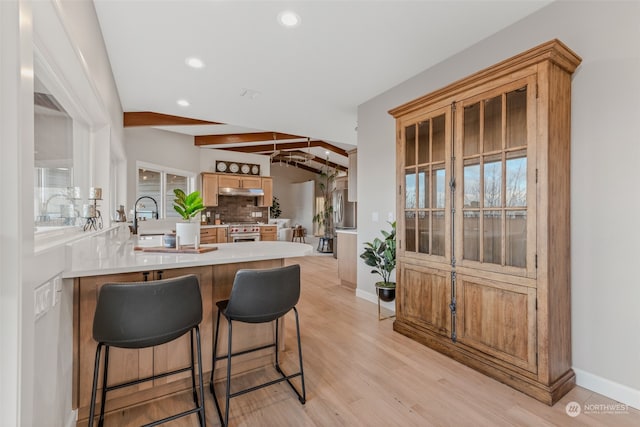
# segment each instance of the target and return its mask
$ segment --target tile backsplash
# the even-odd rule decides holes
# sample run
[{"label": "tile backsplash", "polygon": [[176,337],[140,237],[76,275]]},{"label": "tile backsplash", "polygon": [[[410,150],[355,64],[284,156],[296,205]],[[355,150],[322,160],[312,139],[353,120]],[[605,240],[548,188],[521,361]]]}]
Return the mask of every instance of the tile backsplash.
[{"label": "tile backsplash", "polygon": [[261,207],[257,206],[257,197],[229,196],[220,195],[218,198],[218,206],[214,207],[208,207],[204,213],[208,211],[210,223],[214,223],[215,215],[219,214],[222,223],[249,222],[268,222],[268,216],[269,212],[267,207]]}]

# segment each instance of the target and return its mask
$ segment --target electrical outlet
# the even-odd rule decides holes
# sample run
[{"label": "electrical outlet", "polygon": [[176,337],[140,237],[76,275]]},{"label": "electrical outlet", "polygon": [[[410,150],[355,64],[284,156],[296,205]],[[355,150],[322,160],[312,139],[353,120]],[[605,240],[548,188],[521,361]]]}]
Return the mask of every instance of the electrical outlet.
[{"label": "electrical outlet", "polygon": [[43,316],[51,307],[51,302],[52,298],[51,293],[51,281],[48,281],[36,288],[34,292],[34,314],[36,320]]}]

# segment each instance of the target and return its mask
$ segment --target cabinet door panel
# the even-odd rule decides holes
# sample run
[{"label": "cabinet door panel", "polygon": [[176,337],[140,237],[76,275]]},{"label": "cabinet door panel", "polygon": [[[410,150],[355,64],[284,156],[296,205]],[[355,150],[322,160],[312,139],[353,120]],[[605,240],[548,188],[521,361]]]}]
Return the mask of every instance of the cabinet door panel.
[{"label": "cabinet door panel", "polygon": [[261,185],[264,195],[258,198],[259,206],[262,207],[269,207],[272,205],[273,197],[273,179],[270,177],[261,177]]},{"label": "cabinet door panel", "polygon": [[403,264],[399,271],[400,277],[397,295],[399,307],[397,315],[405,320],[422,326],[444,335],[450,335],[451,331],[450,313],[449,306],[451,299],[449,272],[411,265]]},{"label": "cabinet door panel", "polygon": [[463,131],[456,137],[457,151],[462,153],[462,159],[456,162],[456,205],[462,207],[455,212],[456,250],[455,258],[461,266],[534,278],[536,274],[535,255],[536,213],[536,158],[535,141],[536,85],[534,77],[529,76],[460,101],[456,119],[462,122],[459,126]]},{"label": "cabinet door panel", "polygon": [[224,188],[240,188],[241,186],[241,181],[239,177],[233,176],[225,176],[219,175],[221,176],[218,176],[219,183],[219,187]]},{"label": "cabinet door panel", "polygon": [[[172,278],[188,274],[195,274],[199,280],[203,305],[203,320],[200,325],[201,349],[202,354],[203,372],[211,371],[212,355],[213,326],[211,321],[213,300],[212,287],[212,279],[213,275],[211,266],[163,270],[160,276],[164,279]],[[189,366],[191,354],[189,348],[190,334],[188,333],[178,339],[162,345],[153,347],[153,372],[157,374]],[[154,380],[154,385],[163,384],[190,377],[190,371]],[[159,278],[160,274],[156,274],[156,278]]]},{"label": "cabinet door panel", "polygon": [[536,373],[536,359],[535,355],[536,339],[536,312],[535,307],[536,289],[461,275],[457,276],[458,299],[458,314],[457,335],[459,341],[506,362]]},{"label": "cabinet door panel", "polygon": [[244,188],[252,188],[250,189],[262,188],[262,182],[261,178],[255,178],[254,178],[245,177],[241,178],[241,187]]},{"label": "cabinet door panel", "polygon": [[228,241],[228,227],[220,227],[216,229],[217,237],[217,243],[227,243]]},{"label": "cabinet door panel", "polygon": [[218,175],[214,174],[206,173],[202,173],[202,192],[203,204],[206,206],[218,206]]}]

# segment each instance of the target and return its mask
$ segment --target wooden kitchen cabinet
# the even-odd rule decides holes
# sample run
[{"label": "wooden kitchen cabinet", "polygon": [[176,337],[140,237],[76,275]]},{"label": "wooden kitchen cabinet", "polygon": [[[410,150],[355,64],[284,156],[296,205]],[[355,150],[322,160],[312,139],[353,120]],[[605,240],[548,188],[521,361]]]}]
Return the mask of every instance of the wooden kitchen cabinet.
[{"label": "wooden kitchen cabinet", "polygon": [[218,191],[219,185],[218,178],[218,174],[210,173],[202,173],[202,192],[203,204],[206,206],[218,206]]},{"label": "wooden kitchen cabinet", "polygon": [[217,243],[227,243],[228,241],[228,232],[229,228],[226,226],[224,227],[217,227],[215,228],[217,237]]},{"label": "wooden kitchen cabinet", "polygon": [[277,226],[273,225],[262,225],[264,226],[260,226],[260,240],[263,241],[276,241],[277,239]]},{"label": "wooden kitchen cabinet", "polygon": [[571,75],[582,60],[558,40],[553,40],[390,111],[396,120],[397,137],[396,164],[398,188],[397,209],[397,290],[395,330],[454,358],[547,404],[553,404],[575,385],[575,375],[571,368],[569,222],[570,130]]},{"label": "wooden kitchen cabinet", "polygon": [[262,184],[260,177],[251,177],[235,175],[222,174],[218,174],[218,180],[219,188],[237,188],[252,189],[261,188]]},{"label": "wooden kitchen cabinet", "polygon": [[357,233],[345,232],[337,231],[337,246],[338,250],[337,254],[338,266],[338,271],[341,284],[353,289],[357,288]]},{"label": "wooden kitchen cabinet", "polygon": [[353,149],[348,151],[348,191],[347,200],[350,202],[357,202],[357,149]]},{"label": "wooden kitchen cabinet", "polygon": [[261,187],[264,193],[264,196],[259,196],[258,201],[258,206],[263,207],[269,207],[272,205],[273,193],[273,179],[270,177],[261,177]]},{"label": "wooden kitchen cabinet", "polygon": [[213,244],[218,243],[218,233],[217,228],[202,228],[201,226],[200,231],[200,243],[203,244]]},{"label": "wooden kitchen cabinet", "polygon": [[[212,266],[207,266],[85,277],[75,279],[74,304],[74,355],[73,392],[74,406],[79,409],[78,419],[87,418],[90,401],[96,348],[98,343],[92,339],[93,321],[99,289],[106,283],[135,282],[175,277],[187,274],[196,274],[199,279],[203,303],[203,321],[200,326],[203,371],[211,371],[213,334],[212,315]],[[188,344],[189,334],[178,339],[164,345],[142,349],[129,349],[111,348],[109,355],[109,367],[108,380],[109,384],[117,384],[190,365],[190,354]],[[132,405],[151,398],[190,387],[190,373],[186,373],[147,382],[113,391],[108,394],[107,411]],[[98,402],[102,385],[102,373],[99,373]]]},{"label": "wooden kitchen cabinet", "polygon": [[228,239],[228,229],[227,225],[222,227],[209,227],[200,229],[200,243],[204,244],[227,243]]}]

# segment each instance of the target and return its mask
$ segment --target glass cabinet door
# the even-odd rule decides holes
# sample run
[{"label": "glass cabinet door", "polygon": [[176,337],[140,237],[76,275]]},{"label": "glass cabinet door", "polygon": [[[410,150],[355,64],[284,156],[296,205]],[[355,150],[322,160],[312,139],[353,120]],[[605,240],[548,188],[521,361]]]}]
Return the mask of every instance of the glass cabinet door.
[{"label": "glass cabinet door", "polygon": [[447,231],[450,220],[446,213],[449,205],[448,198],[449,189],[447,183],[450,160],[450,124],[450,107],[436,111],[427,117],[422,117],[417,121],[403,125],[404,158],[403,177],[404,196],[402,205],[403,227],[399,228],[401,234],[404,229],[404,243],[400,249],[406,253],[425,254],[449,258],[449,235]]},{"label": "glass cabinet door", "polygon": [[532,216],[535,203],[535,169],[533,159],[535,155],[529,140],[535,137],[530,129],[535,103],[535,87],[531,80],[523,79],[497,92],[488,93],[458,103],[455,118],[461,121],[461,134],[456,136],[457,170],[457,199],[456,225],[458,236],[456,243],[456,256],[463,264],[468,261],[481,263],[490,269],[507,268],[515,272],[519,269],[525,271],[534,269],[534,249]]}]

